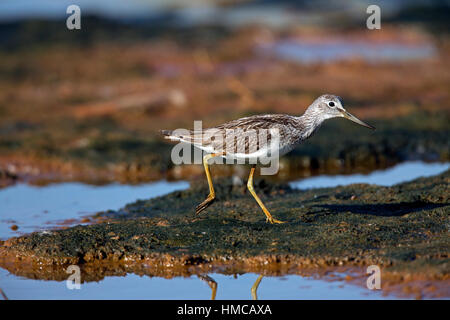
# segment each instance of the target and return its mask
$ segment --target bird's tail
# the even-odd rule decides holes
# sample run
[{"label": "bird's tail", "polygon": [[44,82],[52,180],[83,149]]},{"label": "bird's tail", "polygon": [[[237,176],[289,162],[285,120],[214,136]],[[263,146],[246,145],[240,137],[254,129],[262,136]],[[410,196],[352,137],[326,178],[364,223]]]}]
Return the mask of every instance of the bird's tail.
[{"label": "bird's tail", "polygon": [[164,137],[166,139],[173,141],[180,141],[190,143],[195,145],[200,144],[201,144],[202,140],[201,134],[198,138],[192,131],[188,134],[178,134],[176,133],[172,130],[160,130],[160,132]]},{"label": "bird's tail", "polygon": [[160,134],[164,136],[164,138],[172,141],[176,141],[179,140],[179,137],[178,137],[173,134],[173,130],[160,130]]},{"label": "bird's tail", "polygon": [[173,141],[179,141],[190,142],[190,136],[185,137],[185,136],[177,134],[175,134],[173,130],[160,130],[160,132],[164,137],[166,139]]}]

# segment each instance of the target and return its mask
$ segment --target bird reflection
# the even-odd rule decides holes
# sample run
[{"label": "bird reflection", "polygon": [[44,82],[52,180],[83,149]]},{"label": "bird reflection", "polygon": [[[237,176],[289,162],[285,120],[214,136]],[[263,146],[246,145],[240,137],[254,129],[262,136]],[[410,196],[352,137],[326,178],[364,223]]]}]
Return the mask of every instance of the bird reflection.
[{"label": "bird reflection", "polygon": [[[211,289],[212,291],[211,296],[211,300],[215,300],[216,297],[218,284],[217,283],[214,279],[207,275],[198,275],[199,279],[206,282]],[[263,277],[263,275],[259,275],[257,279],[251,288],[251,295],[253,300],[257,300],[258,299],[257,292],[258,288]]]},{"label": "bird reflection", "polygon": [[198,275],[198,276],[201,280],[206,282],[211,289],[212,290],[211,299],[211,300],[215,300],[216,295],[217,291],[217,282],[213,279],[207,275]]},{"label": "bird reflection", "polygon": [[257,279],[251,288],[251,293],[253,301],[254,300],[258,300],[257,294],[257,290],[261,281],[263,277],[262,275],[259,275]]}]

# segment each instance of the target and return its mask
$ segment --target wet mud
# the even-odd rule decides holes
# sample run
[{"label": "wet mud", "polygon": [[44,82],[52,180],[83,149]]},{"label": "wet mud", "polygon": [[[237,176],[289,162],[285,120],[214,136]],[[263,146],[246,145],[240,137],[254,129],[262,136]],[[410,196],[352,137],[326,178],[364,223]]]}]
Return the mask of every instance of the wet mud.
[{"label": "wet mud", "polygon": [[[284,158],[280,177],[292,176],[299,177],[316,173],[340,173],[383,168],[405,160],[450,160],[449,129],[450,111],[449,77],[450,49],[447,42],[410,28],[386,27],[374,34],[369,31],[343,30],[295,30],[285,33],[258,27],[238,29],[234,31],[212,30],[210,35],[199,42],[193,41],[198,34],[186,32],[181,41],[179,34],[132,43],[100,39],[91,45],[72,46],[67,44],[40,46],[30,46],[0,51],[0,172],[6,170],[23,181],[50,181],[73,180],[92,182],[117,181],[131,183],[167,178],[185,179],[193,174],[202,175],[202,170],[174,167],[170,159],[171,145],[164,142],[158,134],[160,129],[192,128],[194,120],[202,120],[204,128],[240,117],[263,113],[282,113],[300,115],[317,96],[328,92],[342,96],[346,109],[377,127],[377,131],[369,132],[341,119],[330,120],[310,139]],[[298,63],[262,54],[257,48],[262,45],[293,39],[323,39],[324,35],[331,39],[349,38],[357,41],[362,39],[380,44],[399,43],[425,43],[435,48],[435,53],[427,59],[372,63],[363,59],[337,60],[319,63]],[[8,179],[0,173],[0,187]],[[104,32],[93,32],[85,35],[96,37]],[[52,27],[44,34],[52,34],[56,29]]]}]

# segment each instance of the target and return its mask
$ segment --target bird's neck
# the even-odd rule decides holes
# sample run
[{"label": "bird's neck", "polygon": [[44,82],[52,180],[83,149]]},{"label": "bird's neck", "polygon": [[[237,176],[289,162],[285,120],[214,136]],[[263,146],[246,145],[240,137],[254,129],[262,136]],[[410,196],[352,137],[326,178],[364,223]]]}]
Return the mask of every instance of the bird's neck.
[{"label": "bird's neck", "polygon": [[320,111],[315,108],[309,107],[302,116],[299,117],[299,125],[303,128],[301,129],[302,133],[302,139],[306,139],[313,135],[315,131],[319,128],[325,119]]}]

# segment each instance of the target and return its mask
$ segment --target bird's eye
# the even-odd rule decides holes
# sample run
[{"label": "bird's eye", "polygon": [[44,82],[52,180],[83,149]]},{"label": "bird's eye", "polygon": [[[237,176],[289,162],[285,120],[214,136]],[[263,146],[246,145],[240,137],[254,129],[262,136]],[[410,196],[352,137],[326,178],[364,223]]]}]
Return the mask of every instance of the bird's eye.
[{"label": "bird's eye", "polygon": [[327,104],[331,107],[334,107],[335,105],[335,103],[331,101]]}]

